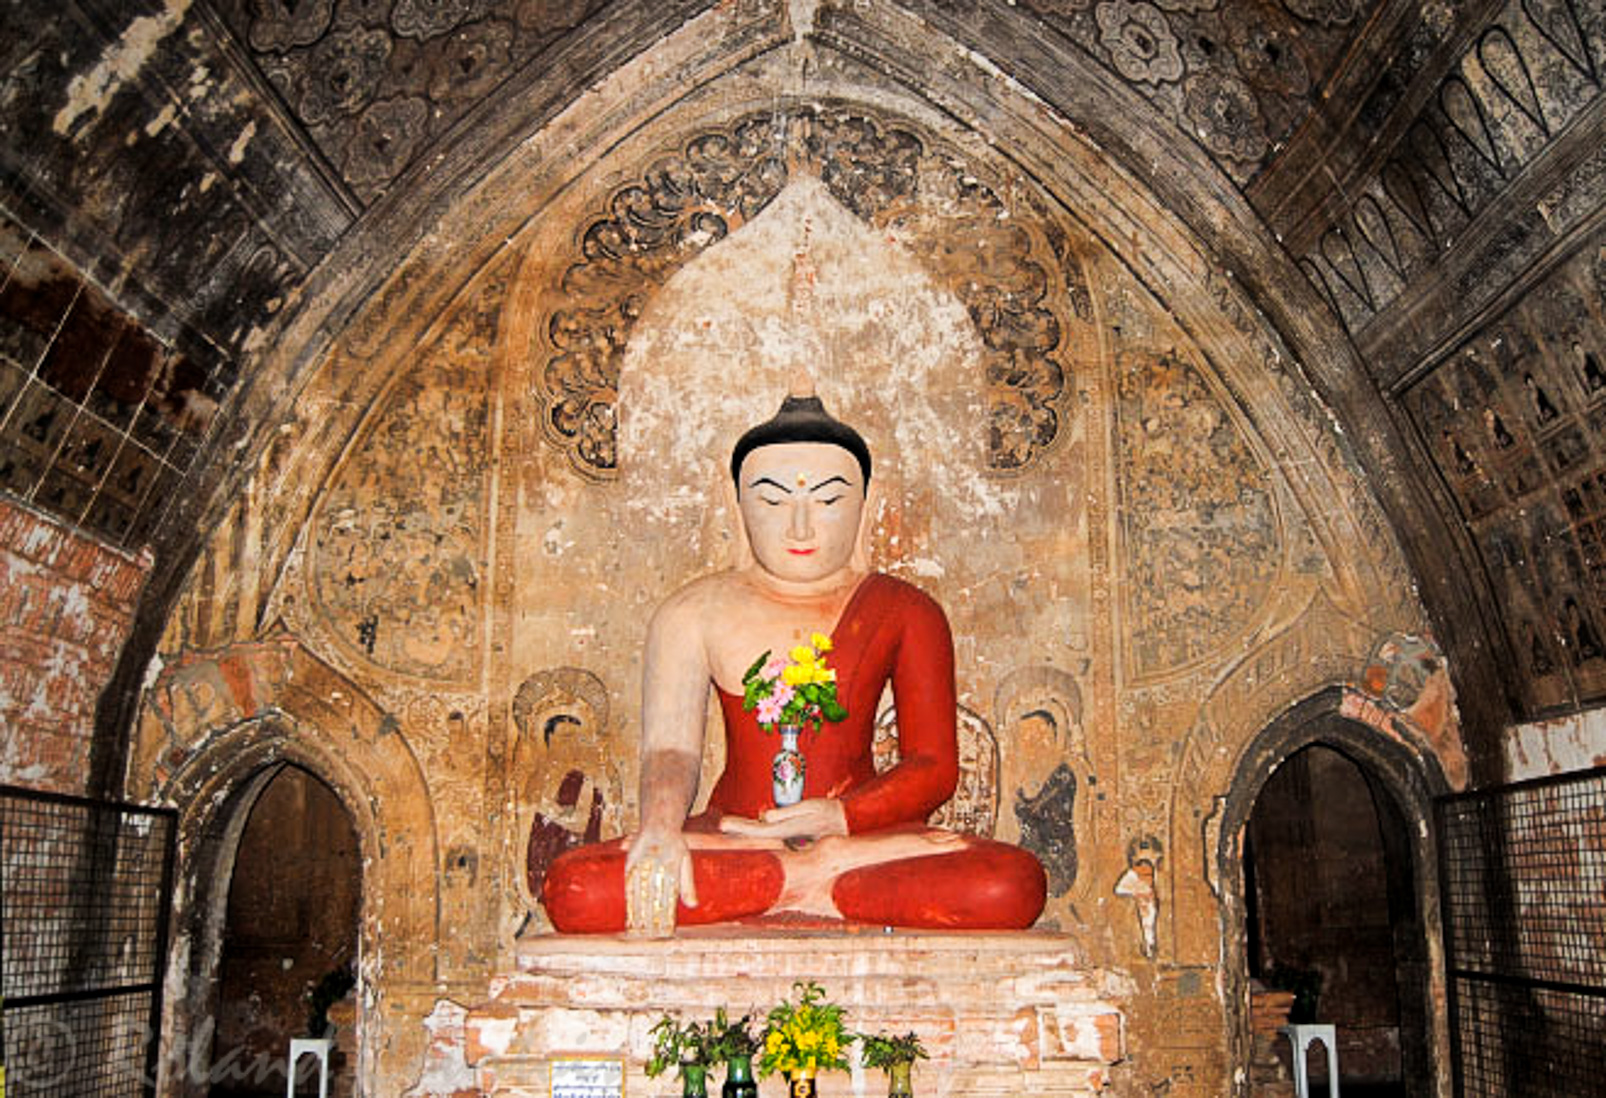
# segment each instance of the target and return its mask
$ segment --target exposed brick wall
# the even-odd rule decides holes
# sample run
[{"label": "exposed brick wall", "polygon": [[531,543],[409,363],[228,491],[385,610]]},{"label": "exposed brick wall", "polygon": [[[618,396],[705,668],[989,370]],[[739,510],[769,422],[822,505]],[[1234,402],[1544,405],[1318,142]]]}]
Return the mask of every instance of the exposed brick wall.
[{"label": "exposed brick wall", "polygon": [[89,753],[96,703],[130,628],[135,604],[152,564],[148,553],[132,558],[0,496],[0,782],[65,792],[83,792],[89,771]]}]

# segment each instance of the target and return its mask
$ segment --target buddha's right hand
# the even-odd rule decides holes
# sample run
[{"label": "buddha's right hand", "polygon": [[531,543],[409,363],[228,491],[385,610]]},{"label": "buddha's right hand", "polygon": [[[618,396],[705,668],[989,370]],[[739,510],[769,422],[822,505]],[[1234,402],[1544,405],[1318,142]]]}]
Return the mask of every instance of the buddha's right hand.
[{"label": "buddha's right hand", "polygon": [[696,907],[697,901],[690,850],[679,830],[645,829],[631,837],[625,866],[627,918],[627,932],[634,936],[656,938],[672,937],[675,927],[677,901]]}]

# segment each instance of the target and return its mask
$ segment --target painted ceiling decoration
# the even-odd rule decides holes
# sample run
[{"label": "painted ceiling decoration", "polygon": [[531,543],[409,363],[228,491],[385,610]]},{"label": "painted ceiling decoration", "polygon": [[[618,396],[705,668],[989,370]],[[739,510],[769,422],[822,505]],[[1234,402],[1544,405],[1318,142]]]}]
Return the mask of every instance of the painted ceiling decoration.
[{"label": "painted ceiling decoration", "polygon": [[361,203],[372,202],[409,164],[512,73],[603,6],[600,0],[444,0],[303,0],[214,0],[218,13],[322,155]]},{"label": "painted ceiling decoration", "polygon": [[[1302,233],[1293,246],[1303,246],[1302,265],[1352,332],[1360,333],[1395,300],[1411,293],[1416,280],[1465,234],[1480,214],[1595,101],[1601,90],[1601,74],[1588,47],[1580,10],[1566,0],[1524,0],[1503,5],[1496,18],[1467,43],[1427,96],[1422,109],[1391,154],[1348,189],[1342,215],[1314,240]],[[1475,295],[1488,278],[1490,264],[1505,262],[1515,240],[1498,241],[1468,268],[1459,292]],[[1541,199],[1538,216],[1553,222],[1578,216],[1565,207],[1576,202],[1563,187]],[[1598,152],[1586,170],[1597,177],[1603,169]]]},{"label": "painted ceiling decoration", "polygon": [[1187,133],[1195,135],[1237,183],[1249,183],[1313,108],[1327,80],[1365,23],[1368,5],[1362,0],[1247,0],[1102,0],[1027,0],[1024,5],[1100,59]]}]

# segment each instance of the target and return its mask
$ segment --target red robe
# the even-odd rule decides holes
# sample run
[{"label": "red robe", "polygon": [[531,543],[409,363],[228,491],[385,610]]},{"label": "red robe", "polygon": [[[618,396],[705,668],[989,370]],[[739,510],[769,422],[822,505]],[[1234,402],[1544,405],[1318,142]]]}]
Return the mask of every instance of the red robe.
[{"label": "red robe", "polygon": [[[859,584],[832,632],[833,649],[827,663],[837,670],[838,697],[850,715],[842,722],[803,732],[799,743],[806,760],[804,797],[839,797],[851,836],[923,825],[927,817],[952,795],[958,777],[953,642],[942,608],[917,588],[887,575],[872,574]],[[1034,922],[1046,898],[1046,877],[1034,856],[1020,848],[969,836],[941,852],[849,871],[835,881],[832,901],[847,919],[881,925],[936,928],[1021,928]],[[555,927],[564,932],[617,932],[625,925],[623,853],[617,841],[573,849],[555,860],[542,883],[543,903]],[[774,805],[770,769],[779,739],[759,727],[756,714],[743,711],[741,697],[718,690],[726,731],[726,764],[704,813],[687,821],[687,830],[714,830],[723,814],[755,818]],[[785,878],[780,859],[770,851],[695,851],[692,859],[700,904],[676,909],[678,925],[725,922],[765,914],[778,899]],[[874,772],[872,749],[876,709],[889,679],[898,716],[900,762],[881,775]]]},{"label": "red robe", "polygon": [[[850,835],[876,831],[898,824],[921,823],[952,795],[958,778],[953,648],[948,624],[941,608],[919,589],[885,574],[871,574],[860,583],[831,633],[833,646],[826,663],[837,670],[838,699],[848,712],[846,720],[801,732],[799,744],[806,761],[804,797],[839,797],[844,807]],[[726,732],[726,764],[710,797],[707,816],[726,814],[755,818],[774,805],[770,771],[779,738],[761,729],[755,712],[743,712],[742,697],[718,690]],[[900,763],[882,775],[874,773],[872,746],[877,708],[887,679],[892,681],[899,731]]]}]

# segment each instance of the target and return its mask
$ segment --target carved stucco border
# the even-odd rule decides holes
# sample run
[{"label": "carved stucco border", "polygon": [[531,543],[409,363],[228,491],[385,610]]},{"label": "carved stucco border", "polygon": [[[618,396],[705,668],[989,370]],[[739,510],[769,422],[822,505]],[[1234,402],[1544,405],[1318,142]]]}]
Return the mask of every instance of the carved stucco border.
[{"label": "carved stucco border", "polygon": [[[977,386],[987,393],[986,447],[988,469],[997,474],[1026,471],[1061,438],[1073,363],[1067,361],[1067,333],[1076,322],[1091,320],[1091,301],[1074,256],[1052,254],[1051,241],[1062,238],[1038,210],[1010,200],[989,182],[989,167],[896,112],[828,99],[790,97],[768,108],[694,130],[639,167],[576,232],[536,328],[543,365],[535,373],[544,435],[589,479],[616,476],[616,405],[626,344],[646,302],[679,269],[762,212],[790,181],[805,173],[819,177],[836,201],[873,229],[900,221],[904,245],[917,255],[944,251],[946,234],[961,231],[975,248],[984,237],[1001,237],[990,264],[930,270],[968,310],[987,355]],[[943,203],[942,237],[907,212],[924,201]],[[935,183],[942,197],[928,200],[924,191]]]}]

